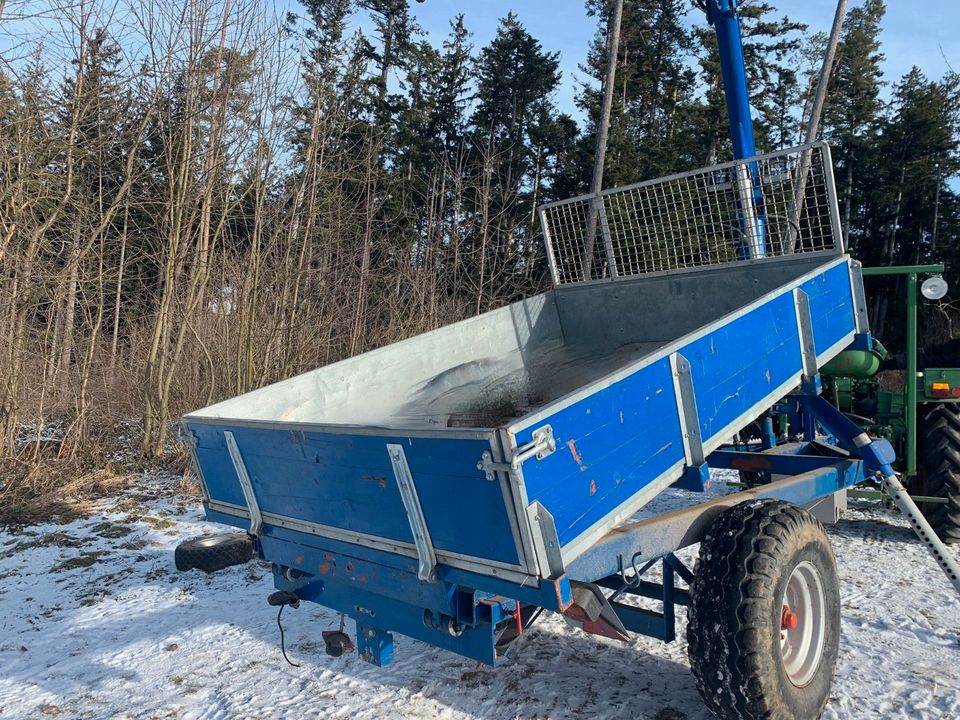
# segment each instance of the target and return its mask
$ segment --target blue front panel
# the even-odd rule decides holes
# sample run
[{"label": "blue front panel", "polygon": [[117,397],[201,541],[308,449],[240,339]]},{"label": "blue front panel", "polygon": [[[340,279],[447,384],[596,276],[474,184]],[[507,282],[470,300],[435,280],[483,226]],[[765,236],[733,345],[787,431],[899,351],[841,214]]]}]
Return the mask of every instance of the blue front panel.
[{"label": "blue front panel", "polygon": [[524,464],[523,471],[529,501],[538,500],[553,514],[561,544],[566,544],[621,505],[685,457],[676,406],[676,400],[669,360],[664,358],[552,415],[549,419],[517,434],[518,446],[530,442],[532,429],[551,423],[557,445],[557,451],[540,461],[532,460]]},{"label": "blue front panel", "polygon": [[432,541],[436,549],[511,564],[519,564],[515,540],[500,483],[488,481],[476,465],[483,453],[491,448],[485,439],[432,438],[343,434],[259,427],[237,424],[217,425],[186,421],[196,440],[196,456],[212,499],[246,506],[222,431],[232,431],[249,474],[261,511],[396,541],[414,542],[386,447],[388,443],[402,444]]},{"label": "blue front panel", "polygon": [[[706,441],[725,431],[745,414],[756,412],[756,406],[802,371],[799,333],[793,292],[789,290],[679,350],[691,364],[702,438]],[[803,283],[799,287],[808,295],[816,353],[823,353],[856,331],[848,264],[841,264]]]}]

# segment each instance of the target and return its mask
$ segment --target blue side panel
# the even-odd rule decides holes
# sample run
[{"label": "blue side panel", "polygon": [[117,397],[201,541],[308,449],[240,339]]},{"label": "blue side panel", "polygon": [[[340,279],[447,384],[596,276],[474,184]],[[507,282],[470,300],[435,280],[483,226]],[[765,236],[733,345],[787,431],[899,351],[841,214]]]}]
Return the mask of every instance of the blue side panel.
[{"label": "blue side panel", "polygon": [[801,289],[808,295],[813,323],[813,333],[817,353],[821,353],[829,349],[855,330],[856,325],[848,265],[843,263],[817,276],[802,285]]},{"label": "blue side panel", "polygon": [[529,461],[523,465],[528,500],[538,500],[553,514],[561,544],[566,544],[619,506],[684,457],[684,451],[669,360],[664,358],[558,412],[545,421],[517,434],[517,444],[530,442],[532,429],[549,423],[553,426],[557,451],[540,461]]},{"label": "blue side panel", "polygon": [[232,431],[248,472],[261,511],[412,544],[413,538],[386,447],[388,443],[402,444],[435,549],[512,564],[520,563],[501,483],[488,481],[476,466],[490,442],[481,439],[402,437],[344,434],[257,427],[238,424],[218,425],[186,421],[196,440],[196,456],[212,499],[246,506],[222,431]]},{"label": "blue side panel", "polygon": [[802,369],[799,334],[792,291],[786,292],[759,307],[681,348],[680,352],[690,363],[702,438],[706,441],[736,420]]},{"label": "blue side panel", "polygon": [[[561,545],[565,546],[615,510],[660,475],[685,458],[669,358],[664,358],[516,433],[517,446],[530,442],[533,429],[550,424],[557,444],[557,451],[543,460],[524,463],[523,472],[529,501],[539,500],[554,517]],[[749,420],[794,384],[803,368],[796,307],[792,287],[785,290],[744,314],[723,323],[677,350],[690,362],[701,434],[704,443],[715,442]],[[841,263],[800,285],[809,297],[816,350],[822,354],[856,330],[848,265]]]}]

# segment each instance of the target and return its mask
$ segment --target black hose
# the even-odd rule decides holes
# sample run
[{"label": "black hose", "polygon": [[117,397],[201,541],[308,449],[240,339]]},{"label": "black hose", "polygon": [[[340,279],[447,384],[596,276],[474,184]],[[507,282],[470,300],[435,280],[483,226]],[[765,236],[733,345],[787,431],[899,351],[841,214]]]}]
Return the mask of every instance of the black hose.
[{"label": "black hose", "polygon": [[284,659],[292,666],[298,668],[302,665],[293,662],[289,659],[285,651],[285,641],[284,630],[281,623],[281,616],[285,605],[281,605],[278,612],[277,619],[277,624],[280,631],[281,643],[281,649]]}]

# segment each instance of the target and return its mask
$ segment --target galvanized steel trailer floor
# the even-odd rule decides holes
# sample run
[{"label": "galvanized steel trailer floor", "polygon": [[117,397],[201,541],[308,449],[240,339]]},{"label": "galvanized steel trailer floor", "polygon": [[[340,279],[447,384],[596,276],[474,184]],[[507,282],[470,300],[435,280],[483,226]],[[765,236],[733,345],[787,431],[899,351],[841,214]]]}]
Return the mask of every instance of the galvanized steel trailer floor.
[{"label": "galvanized steel trailer floor", "polygon": [[698,328],[734,312],[838,255],[816,253],[610,281],[564,286],[529,299],[298,376],[191,413],[186,420],[208,418],[376,427],[396,429],[498,428],[543,408],[650,354]]}]

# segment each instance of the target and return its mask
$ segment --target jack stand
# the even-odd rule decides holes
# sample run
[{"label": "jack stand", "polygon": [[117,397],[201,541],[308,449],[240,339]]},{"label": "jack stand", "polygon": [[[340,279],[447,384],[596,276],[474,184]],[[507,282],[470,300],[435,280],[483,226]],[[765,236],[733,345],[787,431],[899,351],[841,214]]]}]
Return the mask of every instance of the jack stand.
[{"label": "jack stand", "polygon": [[960,594],[960,566],[924,517],[899,480],[891,464],[896,456],[889,442],[884,439],[872,439],[831,404],[820,396],[796,395],[803,409],[835,437],[843,448],[861,457],[869,469],[881,475],[884,488],[910,523],[918,537],[923,541],[956,590]]}]

